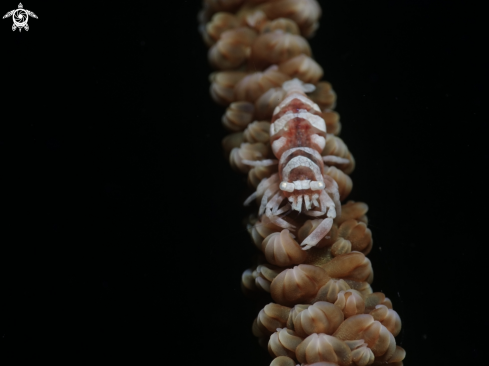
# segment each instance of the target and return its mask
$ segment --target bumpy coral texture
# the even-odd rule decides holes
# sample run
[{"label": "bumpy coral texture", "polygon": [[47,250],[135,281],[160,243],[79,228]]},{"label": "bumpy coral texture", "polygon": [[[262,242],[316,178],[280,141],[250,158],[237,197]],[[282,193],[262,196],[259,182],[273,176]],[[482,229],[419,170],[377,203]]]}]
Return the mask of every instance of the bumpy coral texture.
[{"label": "bumpy coral texture", "polygon": [[[372,248],[373,242],[366,214],[369,208],[365,203],[349,201],[341,204],[351,192],[353,184],[349,174],[355,169],[355,161],[344,141],[338,137],[341,130],[340,115],[335,111],[336,95],[330,83],[321,80],[325,71],[313,58],[307,39],[317,30],[321,10],[316,0],[205,0],[203,9],[199,15],[201,33],[209,49],[209,62],[215,70],[210,77],[212,99],[226,107],[221,123],[231,133],[221,142],[231,165],[237,171],[248,176],[248,182],[254,193],[245,204],[257,204],[257,215],[250,217],[248,228],[253,242],[264,259],[242,274],[242,287],[245,292],[261,291],[270,295],[270,302],[259,313],[252,326],[252,331],[262,345],[266,346],[273,359],[270,366],[332,366],[401,365],[406,353],[394,340],[401,330],[401,321],[390,300],[383,293],[372,291],[373,272],[370,260],[366,257]],[[295,157],[301,160],[306,156],[319,164],[323,190],[321,194],[305,194],[298,200],[279,189],[316,189],[318,182],[280,182],[284,175],[284,167],[280,159],[288,154],[284,144],[293,151],[304,150]],[[278,119],[295,110],[299,135],[291,139],[299,144],[291,145],[290,135],[295,125]]]}]

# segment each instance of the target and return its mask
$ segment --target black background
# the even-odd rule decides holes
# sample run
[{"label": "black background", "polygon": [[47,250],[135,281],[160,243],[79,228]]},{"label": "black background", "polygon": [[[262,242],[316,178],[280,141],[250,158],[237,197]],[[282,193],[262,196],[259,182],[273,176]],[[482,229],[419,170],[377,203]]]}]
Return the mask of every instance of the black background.
[{"label": "black background", "polygon": [[[240,204],[249,192],[243,177],[232,171],[222,154],[220,142],[225,133],[219,121],[224,109],[214,105],[209,96],[207,53],[197,29],[198,1],[110,3],[29,1],[22,4],[40,18],[29,20],[30,32],[11,32],[12,19],[1,21],[2,82],[0,147],[2,228],[0,261],[0,357],[5,364],[20,365],[32,359],[81,364],[135,360],[139,365],[162,364],[268,365],[269,361],[251,334],[251,323],[260,308],[240,292],[240,277],[256,253],[242,223],[246,213]],[[343,129],[341,136],[355,156],[354,189],[349,198],[369,203],[369,223],[375,242],[370,258],[375,272],[373,290],[387,293],[403,321],[403,330],[396,340],[407,350],[406,366],[480,364],[487,338],[487,304],[483,299],[487,291],[486,170],[489,155],[483,105],[487,83],[483,12],[462,1],[320,1],[323,11],[320,29],[310,43],[315,56],[337,93]],[[16,3],[2,2],[2,13],[17,7]]]}]

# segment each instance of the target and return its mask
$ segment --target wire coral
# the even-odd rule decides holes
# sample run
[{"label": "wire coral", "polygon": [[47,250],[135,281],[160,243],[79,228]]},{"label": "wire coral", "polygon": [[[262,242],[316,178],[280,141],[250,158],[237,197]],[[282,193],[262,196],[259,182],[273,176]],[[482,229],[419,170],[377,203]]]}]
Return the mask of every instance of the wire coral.
[{"label": "wire coral", "polygon": [[208,56],[210,64],[218,70],[211,74],[211,96],[218,103],[227,107],[222,120],[224,127],[232,133],[223,139],[223,147],[233,169],[248,176],[248,182],[254,191],[244,204],[256,204],[257,215],[249,218],[248,230],[255,245],[265,260],[244,271],[241,285],[245,292],[267,292],[272,301],[260,311],[252,326],[252,332],[274,357],[271,366],[293,366],[298,365],[332,366],[401,365],[406,353],[394,340],[401,330],[401,319],[384,294],[372,291],[373,271],[371,263],[366,256],[372,249],[373,242],[367,216],[368,206],[362,202],[345,201],[354,186],[349,175],[355,168],[355,159],[345,143],[338,135],[341,131],[340,115],[335,111],[336,95],[330,83],[321,80],[325,71],[313,58],[307,39],[317,29],[321,10],[316,0],[206,0],[199,16],[202,37],[210,48]]}]

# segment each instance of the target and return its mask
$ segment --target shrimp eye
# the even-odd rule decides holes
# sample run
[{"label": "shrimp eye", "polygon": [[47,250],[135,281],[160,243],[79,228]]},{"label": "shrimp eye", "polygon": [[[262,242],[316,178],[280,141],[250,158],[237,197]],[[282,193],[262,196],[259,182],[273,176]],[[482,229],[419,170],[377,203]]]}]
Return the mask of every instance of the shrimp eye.
[{"label": "shrimp eye", "polygon": [[295,188],[294,184],[293,183],[283,182],[281,183],[280,184],[280,188],[281,190],[289,192],[293,192]]},{"label": "shrimp eye", "polygon": [[312,181],[310,184],[311,191],[312,190],[321,190],[325,188],[325,186],[323,182],[316,181]]}]

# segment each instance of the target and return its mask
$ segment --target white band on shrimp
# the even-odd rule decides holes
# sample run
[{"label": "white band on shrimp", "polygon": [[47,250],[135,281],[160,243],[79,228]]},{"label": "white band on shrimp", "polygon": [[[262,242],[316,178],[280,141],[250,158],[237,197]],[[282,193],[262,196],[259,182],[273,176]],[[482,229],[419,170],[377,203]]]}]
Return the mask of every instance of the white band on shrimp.
[{"label": "white band on shrimp", "polygon": [[321,112],[321,111],[318,105],[310,100],[310,99],[299,93],[294,93],[292,94],[291,94],[282,101],[275,109],[273,114],[279,113],[281,109],[289,104],[292,100],[297,99],[298,99],[303,103],[308,105],[312,108],[319,112]]},{"label": "white band on shrimp", "polygon": [[323,162],[327,163],[346,164],[350,163],[350,160],[333,155],[328,155],[322,157]]},{"label": "white band on shrimp", "polygon": [[320,136],[317,134],[312,134],[310,137],[312,143],[317,145],[321,151],[324,149],[326,143],[326,139],[322,136]]},{"label": "white band on shrimp", "polygon": [[282,116],[278,119],[271,125],[270,130],[271,135],[273,135],[285,127],[286,124],[291,120],[295,118],[301,118],[307,120],[314,127],[326,133],[326,125],[324,119],[317,115],[311,113],[303,109],[296,112],[289,111]]},{"label": "white band on shrimp", "polygon": [[297,156],[290,160],[284,168],[282,172],[282,177],[283,181],[288,181],[288,177],[291,171],[292,170],[301,166],[307,167],[312,170],[318,182],[324,182],[323,177],[320,172],[318,165],[308,158],[303,156]]},{"label": "white band on shrimp", "polygon": [[284,164],[286,159],[294,152],[298,151],[299,150],[314,156],[318,161],[322,161],[322,156],[315,150],[311,148],[307,147],[297,147],[289,149],[282,154],[279,164],[282,165]]},{"label": "white band on shrimp", "polygon": [[[288,141],[287,140],[285,137],[280,137],[279,139],[275,140],[272,144],[272,150],[275,155],[276,156],[277,156],[280,150]],[[270,125],[273,126],[273,125],[274,124]],[[270,135],[272,135],[271,133]]]}]

